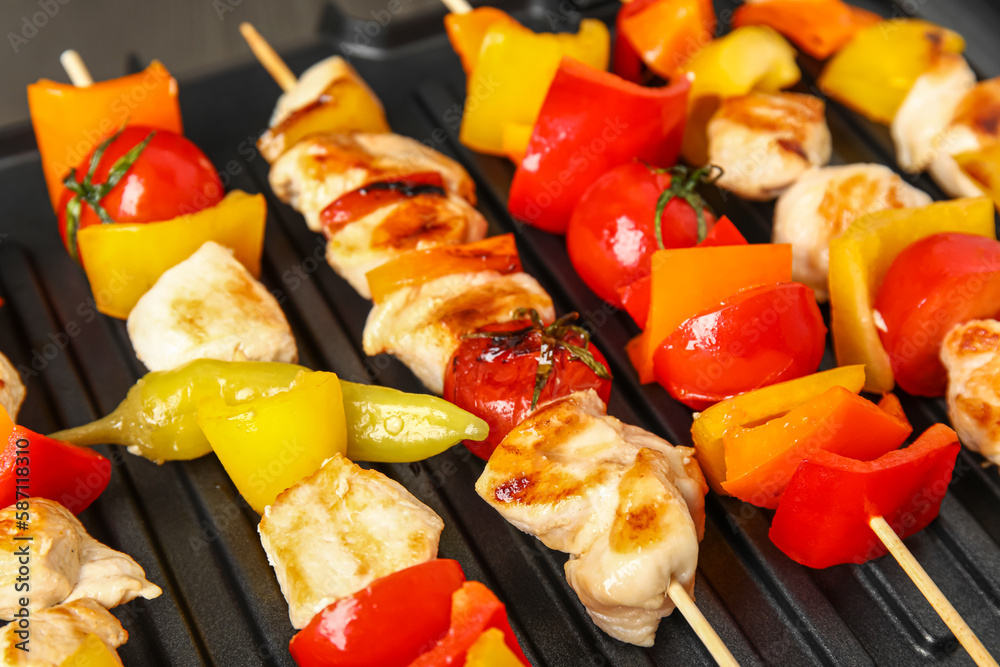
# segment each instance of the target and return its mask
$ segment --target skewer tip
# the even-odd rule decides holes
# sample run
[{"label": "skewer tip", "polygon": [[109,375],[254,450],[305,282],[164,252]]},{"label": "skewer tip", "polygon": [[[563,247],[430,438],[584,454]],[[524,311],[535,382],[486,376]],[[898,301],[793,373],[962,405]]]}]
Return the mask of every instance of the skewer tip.
[{"label": "skewer tip", "polygon": [[81,87],[86,87],[93,84],[93,79],[87,67],[79,53],[72,49],[66,49],[60,56],[60,62],[67,73],[74,86]]}]

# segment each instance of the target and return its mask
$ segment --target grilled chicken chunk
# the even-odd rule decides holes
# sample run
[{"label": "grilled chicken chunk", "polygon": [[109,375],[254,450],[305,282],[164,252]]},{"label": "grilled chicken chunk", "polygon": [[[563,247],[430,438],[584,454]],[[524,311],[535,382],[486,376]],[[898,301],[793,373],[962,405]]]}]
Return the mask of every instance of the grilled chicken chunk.
[{"label": "grilled chicken chunk", "polygon": [[27,648],[27,652],[16,647],[24,639],[18,636],[18,623],[10,623],[0,630],[0,665],[7,667],[61,667],[64,661],[80,649],[92,634],[105,644],[117,656],[116,649],[127,641],[128,634],[117,619],[98,603],[90,599],[84,598],[39,611],[31,614]]},{"label": "grilled chicken chunk", "polygon": [[950,419],[962,443],[1000,466],[1000,322],[993,320],[975,320],[957,326],[948,333],[942,344],[941,359],[948,371],[947,404]]},{"label": "grilled chicken chunk", "polygon": [[897,161],[902,169],[911,173],[918,173],[927,169],[935,160],[939,152],[949,155],[955,152],[947,144],[943,135],[950,124],[963,97],[977,83],[975,74],[960,54],[942,54],[934,68],[918,78],[901,105],[891,123],[891,133],[896,149]]},{"label": "grilled chicken chunk", "polygon": [[676,447],[650,433],[606,415],[604,403],[590,390],[559,399],[537,410],[512,431],[495,450],[476,486],[476,491],[518,529],[538,537],[547,547],[570,553],[565,574],[596,624],[613,637],[640,646],[651,646],[660,620],[674,609],[666,591],[674,579],[692,592],[698,555],[698,544],[704,529],[704,496],[708,488],[690,448]]},{"label": "grilled chicken chunk", "polygon": [[810,168],[824,165],[829,161],[831,153],[831,137],[825,118],[825,103],[818,98],[810,95],[783,92],[775,94],[753,93],[724,100],[707,126],[709,162],[724,169],[718,185],[746,199],[763,201],[775,198]]},{"label": "grilled chicken chunk", "polygon": [[128,317],[127,329],[137,356],[151,371],[171,370],[195,359],[274,361],[294,363],[297,359],[297,347],[286,318],[273,295],[235,259],[230,249],[209,241],[187,259],[166,271],[149,291],[140,298]]},{"label": "grilled chicken chunk", "polygon": [[443,276],[420,285],[404,287],[390,294],[369,313],[363,336],[363,349],[369,356],[386,352],[394,355],[410,368],[429,390],[439,395],[443,392],[445,372],[449,361],[461,342],[461,336],[487,324],[512,320],[518,308],[534,308],[545,322],[553,322],[555,315],[551,299],[533,277],[524,273],[502,274],[494,270]]},{"label": "grilled chicken chunk", "polygon": [[396,482],[376,471],[363,469],[339,454],[326,461],[317,472],[280,494],[273,505],[267,507],[258,528],[262,543],[288,603],[291,623],[297,629],[306,626],[314,615],[333,602],[363,589],[376,579],[436,557],[443,522],[437,515]]},{"label": "grilled chicken chunk", "polygon": [[960,153],[979,149],[1000,141],[1000,77],[978,83],[962,97],[948,126],[941,136],[940,144],[942,149],[930,165],[929,173],[943,190],[951,197],[982,197],[982,191],[977,184],[962,171],[952,156]]},{"label": "grilled chicken chunk", "polygon": [[359,219],[338,228],[328,227],[327,261],[334,270],[348,281],[362,297],[370,299],[371,293],[366,276],[367,272],[406,252],[437,246],[474,242],[480,240],[486,235],[488,224],[481,214],[464,199],[454,195],[419,194],[381,207]]},{"label": "grilled chicken chunk", "polygon": [[17,415],[25,398],[26,390],[21,378],[20,374],[10,361],[4,354],[0,353],[0,404],[7,412],[11,419],[16,421]]},{"label": "grilled chicken chunk", "polygon": [[931,199],[926,193],[911,186],[885,166],[874,164],[853,164],[845,166],[834,166],[811,170],[804,175],[777,200],[774,214],[773,243],[792,243],[793,257],[793,279],[813,288],[819,301],[828,299],[827,280],[829,265],[829,244],[857,218],[865,214],[885,209],[919,207],[930,203]]},{"label": "grilled chicken chunk", "polygon": [[[90,599],[109,609],[139,597],[154,599],[162,593],[161,589],[147,580],[141,567],[128,555],[107,547],[91,537],[73,514],[56,502],[41,498],[31,498],[29,502],[29,530],[18,531],[14,504],[0,511],[0,619],[12,620],[23,593],[17,591],[15,586],[20,564],[18,549],[29,543],[31,566],[31,591],[29,608],[34,616],[35,612],[62,603],[85,598]],[[31,537],[30,542],[17,537]]]},{"label": "grilled chicken chunk", "polygon": [[315,134],[297,143],[273,164],[269,176],[271,187],[277,196],[303,214],[310,230],[321,231],[321,211],[342,196],[369,184],[394,180],[407,175],[424,172],[438,172],[448,192],[475,204],[475,186],[465,169],[455,161],[413,139],[390,133]]}]

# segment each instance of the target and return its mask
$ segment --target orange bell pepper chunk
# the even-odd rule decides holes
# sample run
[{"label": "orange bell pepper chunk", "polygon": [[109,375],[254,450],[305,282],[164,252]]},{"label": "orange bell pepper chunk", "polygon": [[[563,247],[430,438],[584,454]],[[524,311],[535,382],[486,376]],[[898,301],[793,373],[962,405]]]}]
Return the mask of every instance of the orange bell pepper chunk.
[{"label": "orange bell pepper chunk", "polygon": [[658,75],[667,80],[674,78],[682,66],[703,46],[713,39],[716,27],[716,17],[711,0],[638,0],[638,4],[624,11],[618,23],[619,35],[625,35],[628,41],[649,68]]},{"label": "orange bell pepper chunk", "polygon": [[419,285],[443,276],[459,273],[493,270],[504,274],[519,272],[522,268],[513,234],[504,234],[468,244],[442,246],[409,252],[370,271],[366,274],[374,303],[379,303],[389,294],[403,287]]},{"label": "orange bell pepper chunk", "polygon": [[879,15],[847,4],[839,0],[767,0],[763,2],[745,3],[736,10],[733,19],[733,28],[751,25],[765,25],[774,29],[794,43],[807,54],[819,59],[826,59],[849,42],[858,31],[883,19]]},{"label": "orange bell pepper chunk", "polygon": [[52,206],[54,210],[64,189],[62,181],[69,171],[79,165],[97,144],[126,122],[182,133],[177,82],[160,62],[154,60],[144,71],[135,74],[101,82],[82,88],[43,79],[27,87],[29,108]]},{"label": "orange bell pepper chunk", "polygon": [[14,422],[4,407],[0,404],[0,443],[6,443],[15,426]]},{"label": "orange bell pepper chunk", "polygon": [[660,343],[687,319],[719,303],[741,289],[770,283],[791,282],[792,246],[785,244],[754,244],[746,245],[658,250],[651,258],[652,269],[650,306],[646,329],[640,337],[641,343],[630,343],[636,346],[630,354],[642,383],[654,382],[653,357]]},{"label": "orange bell pepper chunk", "polygon": [[115,650],[111,648],[101,639],[96,635],[90,632],[85,638],[76,651],[60,663],[60,667],[120,667],[122,664]]},{"label": "orange bell pepper chunk", "polygon": [[518,24],[516,20],[504,11],[491,6],[483,6],[466,13],[460,14],[452,12],[446,15],[444,21],[447,35],[452,47],[459,57],[466,75],[470,75],[477,62],[481,45],[488,29],[492,26],[498,24]]},{"label": "orange bell pepper chunk", "polygon": [[725,490],[740,499],[758,506],[775,509],[798,464],[817,451],[823,450],[861,461],[872,460],[899,447],[913,431],[909,424],[841,386],[835,386],[782,416],[755,427],[730,429],[723,437],[728,478],[722,485]]},{"label": "orange bell pepper chunk", "polygon": [[890,392],[885,394],[878,404],[878,407],[902,422],[910,426],[912,431],[912,426],[909,421],[898,397],[893,393]]}]

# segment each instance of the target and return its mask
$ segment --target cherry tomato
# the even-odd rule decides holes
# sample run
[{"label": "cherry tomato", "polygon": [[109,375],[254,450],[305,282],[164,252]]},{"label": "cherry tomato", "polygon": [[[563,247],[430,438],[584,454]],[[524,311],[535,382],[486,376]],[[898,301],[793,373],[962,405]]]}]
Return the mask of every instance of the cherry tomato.
[{"label": "cherry tomato", "polygon": [[[181,135],[165,130],[139,126],[126,126],[106,147],[98,163],[90,175],[90,187],[82,185],[89,192],[108,181],[109,173],[116,162],[154,133],[152,137],[115,185],[103,196],[91,203],[82,202],[79,209],[79,222],[75,223],[72,215],[67,215],[67,208],[78,193],[68,188],[63,191],[58,208],[60,234],[71,255],[76,256],[75,233],[78,229],[103,222],[95,208],[95,204],[104,210],[114,223],[141,223],[163,221],[213,206],[223,198],[224,193],[221,181],[211,162],[198,147]],[[73,172],[77,184],[83,184],[91,168],[92,159],[99,146]]]},{"label": "cherry tomato", "polygon": [[[466,338],[453,356],[446,373],[443,398],[485,420],[491,426],[488,438],[481,442],[465,441],[466,446],[480,458],[487,459],[505,436],[531,412],[543,335],[549,335],[536,328],[524,335],[516,338]],[[602,378],[583,361],[571,358],[571,353],[565,347],[557,346],[554,351],[552,369],[538,397],[538,404],[587,389],[594,389],[605,403],[610,398],[611,380],[606,359],[594,345],[590,344],[587,349],[596,363],[603,367],[606,378]],[[477,334],[514,332],[533,326],[529,319],[488,325],[478,330]],[[558,332],[568,344],[582,347],[585,341],[576,331]]]},{"label": "cherry tomato", "polygon": [[[305,628],[292,638],[289,649],[299,667],[405,667],[447,633],[451,624],[452,595],[463,585],[465,577],[459,564],[455,560],[437,559],[398,571],[376,580],[365,589],[331,604],[317,614]],[[386,631],[391,628],[391,638],[387,638]]]},{"label": "cherry tomato", "polygon": [[661,344],[654,356],[654,367],[657,380],[673,397],[696,410],[701,410],[721,400],[768,385],[801,377],[816,371],[823,356],[827,331],[812,289],[799,283],[782,283],[744,289],[724,301],[720,305],[688,319]]},{"label": "cherry tomato", "polygon": [[948,331],[955,326],[973,319],[996,317],[1000,312],[1000,242],[984,237],[955,233],[943,233],[926,237],[903,250],[892,263],[878,291],[875,306],[885,325],[879,335],[889,357],[896,381],[902,389],[913,395],[938,396],[945,394],[948,373],[939,359],[940,345]]},{"label": "cherry tomato", "polygon": [[[650,257],[660,246],[656,237],[655,222],[657,203],[662,193],[671,187],[672,177],[639,162],[631,162],[611,169],[588,188],[575,207],[567,231],[566,243],[571,261],[584,282],[602,299],[620,308],[623,304],[617,291],[649,273]],[[698,224],[695,210],[684,198],[676,197],[668,202],[662,214],[661,227],[664,248],[692,247],[698,243]],[[715,224],[715,216],[702,204],[707,230]],[[700,197],[692,193],[698,202]]]}]

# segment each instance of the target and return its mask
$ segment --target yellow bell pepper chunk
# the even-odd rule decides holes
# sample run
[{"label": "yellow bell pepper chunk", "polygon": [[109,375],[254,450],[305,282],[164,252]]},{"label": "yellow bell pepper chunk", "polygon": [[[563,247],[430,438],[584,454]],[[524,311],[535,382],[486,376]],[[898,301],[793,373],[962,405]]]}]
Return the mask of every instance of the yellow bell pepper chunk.
[{"label": "yellow bell pepper chunk", "polygon": [[93,225],[80,230],[78,238],[80,252],[98,311],[110,316],[125,319],[141,296],[146,293],[166,270],[186,259],[207,241],[211,240],[234,250],[235,256],[255,277],[259,275],[266,217],[266,203],[263,195],[235,191],[230,193],[216,206],[162,222],[138,224]]},{"label": "yellow bell pepper chunk", "polygon": [[489,628],[479,636],[469,649],[466,655],[465,667],[524,667],[523,663],[516,656],[506,644],[504,632],[497,628]]},{"label": "yellow bell pepper chunk", "polygon": [[731,495],[721,487],[727,478],[727,471],[723,441],[724,434],[732,428],[753,426],[781,416],[795,407],[835,386],[840,386],[854,393],[860,392],[865,382],[864,366],[852,365],[817,373],[752,391],[715,404],[699,414],[692,425],[692,436],[697,459],[711,488],[721,495]]},{"label": "yellow bell pepper chunk", "polygon": [[796,52],[793,46],[778,33],[767,26],[746,26],[734,30],[725,36],[709,43],[692,57],[680,70],[680,75],[693,77],[689,96],[688,119],[682,150],[684,157],[693,164],[704,164],[707,160],[706,127],[723,99],[742,95],[755,91],[772,93],[797,83],[802,75],[796,63]]},{"label": "yellow bell pepper chunk", "polygon": [[887,271],[900,252],[916,241],[938,233],[957,232],[995,238],[994,213],[992,204],[986,197],[937,202],[916,209],[892,209],[877,212],[860,217],[840,236],[831,242],[829,277],[831,312],[831,328],[838,365],[864,364],[866,371],[865,391],[883,393],[893,390],[894,380],[888,356],[879,337],[873,309],[875,298]]},{"label": "yellow bell pepper chunk", "polygon": [[992,199],[995,205],[1000,209],[1000,143],[995,143],[974,151],[964,152],[953,156],[963,172],[988,196]]},{"label": "yellow bell pepper chunk", "polygon": [[283,491],[320,468],[323,462],[337,453],[345,455],[347,447],[347,430],[340,382],[334,373],[302,371],[288,391],[232,406],[219,398],[207,399],[199,405],[197,422],[239,491],[254,510],[263,515],[265,509]]},{"label": "yellow bell pepper chunk", "polygon": [[819,79],[819,86],[822,92],[876,122],[888,125],[918,77],[933,68],[944,53],[961,54],[965,47],[964,39],[957,33],[925,21],[913,19],[895,19],[877,23],[861,31],[840,51],[830,60]]},{"label": "yellow bell pepper chunk", "polygon": [[608,67],[610,37],[606,24],[596,19],[584,19],[577,34],[536,33],[516,23],[499,22],[490,26],[484,35],[474,69],[468,79],[466,103],[460,133],[461,143],[475,150],[495,155],[505,155],[503,139],[504,126],[512,123],[533,127],[547,92],[563,56],[567,56],[602,70]]},{"label": "yellow bell pepper chunk", "polygon": [[121,667],[122,663],[116,652],[94,634],[90,633],[85,638],[83,642],[75,652],[60,663],[60,667]]}]

